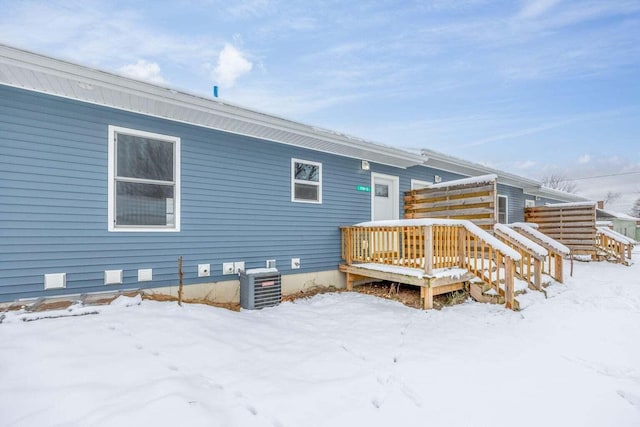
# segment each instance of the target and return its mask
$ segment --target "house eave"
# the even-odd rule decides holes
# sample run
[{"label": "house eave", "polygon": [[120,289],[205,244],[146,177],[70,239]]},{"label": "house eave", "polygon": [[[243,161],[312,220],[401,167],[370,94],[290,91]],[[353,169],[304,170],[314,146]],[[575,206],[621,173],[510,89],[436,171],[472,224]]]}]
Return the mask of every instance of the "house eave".
[{"label": "house eave", "polygon": [[151,116],[294,146],[402,168],[423,164],[423,157],[419,154],[308,125],[235,105],[228,102],[137,80],[0,44],[0,84]]}]

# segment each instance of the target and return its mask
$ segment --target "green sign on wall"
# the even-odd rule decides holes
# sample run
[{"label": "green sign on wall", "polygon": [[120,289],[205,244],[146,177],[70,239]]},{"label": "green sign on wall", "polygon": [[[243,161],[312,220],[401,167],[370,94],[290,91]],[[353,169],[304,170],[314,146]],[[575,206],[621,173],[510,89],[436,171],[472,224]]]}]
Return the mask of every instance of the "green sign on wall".
[{"label": "green sign on wall", "polygon": [[359,191],[366,192],[370,192],[371,190],[369,186],[364,186],[358,185],[360,186],[356,186],[356,190]]}]

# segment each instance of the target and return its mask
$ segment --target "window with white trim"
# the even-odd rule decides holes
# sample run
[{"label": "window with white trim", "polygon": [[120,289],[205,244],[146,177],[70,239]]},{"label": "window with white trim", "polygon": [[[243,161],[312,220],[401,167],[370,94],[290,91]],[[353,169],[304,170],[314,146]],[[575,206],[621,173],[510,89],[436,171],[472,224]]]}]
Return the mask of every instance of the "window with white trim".
[{"label": "window with white trim", "polygon": [[109,126],[109,204],[108,227],[109,231],[180,231],[180,138],[113,126]]},{"label": "window with white trim", "polygon": [[498,196],[497,200],[498,204],[498,223],[505,224],[509,223],[508,222],[508,200],[507,196],[499,195]]},{"label": "window with white trim", "polygon": [[291,199],[293,202],[314,203],[322,203],[322,163],[296,159],[292,159],[291,182]]}]

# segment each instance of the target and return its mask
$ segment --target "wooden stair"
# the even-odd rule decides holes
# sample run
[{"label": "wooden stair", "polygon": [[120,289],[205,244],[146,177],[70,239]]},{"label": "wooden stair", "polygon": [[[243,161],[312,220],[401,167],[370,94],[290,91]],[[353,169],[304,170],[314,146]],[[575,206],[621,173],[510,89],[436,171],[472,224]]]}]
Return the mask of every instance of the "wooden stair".
[{"label": "wooden stair", "polygon": [[[471,297],[476,301],[482,303],[499,304],[504,305],[506,300],[504,291],[501,286],[499,293],[487,283],[476,280],[469,282],[469,289]],[[519,308],[519,303],[515,297],[522,294],[526,293],[526,290],[522,290],[514,292],[513,309],[517,311]]]}]

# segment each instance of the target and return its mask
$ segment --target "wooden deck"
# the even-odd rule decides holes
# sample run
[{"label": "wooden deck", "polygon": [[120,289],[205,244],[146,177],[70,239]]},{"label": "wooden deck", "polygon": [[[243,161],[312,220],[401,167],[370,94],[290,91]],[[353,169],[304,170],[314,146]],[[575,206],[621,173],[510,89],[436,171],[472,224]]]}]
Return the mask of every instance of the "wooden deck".
[{"label": "wooden deck", "polygon": [[419,276],[408,274],[397,273],[369,268],[364,268],[357,265],[340,265],[338,269],[346,275],[347,290],[353,290],[354,282],[365,281],[370,281],[374,279],[417,286],[421,287],[421,299],[423,308],[428,309],[433,308],[433,296],[439,295],[464,289],[466,283],[476,277],[471,273],[467,272],[462,274],[446,275],[438,277]]},{"label": "wooden deck", "polygon": [[539,231],[565,245],[571,249],[572,255],[588,255],[596,260],[601,259],[628,265],[633,244],[624,236],[609,233],[605,230],[596,226],[596,204],[588,201],[583,203],[569,203],[527,208],[525,210],[525,221],[537,224]]},{"label": "wooden deck", "polygon": [[[338,268],[347,275],[347,285],[350,289],[355,282],[368,279],[383,280],[420,286],[424,308],[433,308],[433,296],[463,288],[470,281],[482,282],[504,298],[506,308],[514,308],[514,285],[515,261],[520,262],[520,255],[489,234],[467,221],[427,220],[405,220],[404,225],[387,226],[383,225],[356,226],[342,227],[342,257],[346,263]],[[411,271],[397,270],[408,267]]]}]

